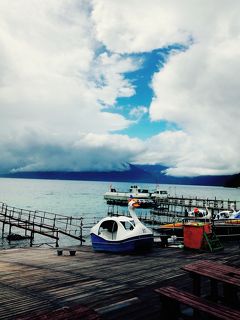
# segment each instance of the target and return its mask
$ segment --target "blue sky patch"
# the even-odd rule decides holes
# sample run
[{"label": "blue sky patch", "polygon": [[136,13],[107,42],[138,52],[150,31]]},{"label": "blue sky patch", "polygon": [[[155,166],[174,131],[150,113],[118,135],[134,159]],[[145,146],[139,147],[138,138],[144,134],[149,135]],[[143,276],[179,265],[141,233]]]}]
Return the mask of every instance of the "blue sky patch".
[{"label": "blue sky patch", "polygon": [[[133,120],[135,119],[131,115],[131,110],[138,107],[143,106],[148,109],[151,103],[154,93],[151,87],[151,83],[154,73],[159,71],[165,64],[170,54],[174,51],[182,51],[187,49],[186,47],[178,45],[173,45],[168,47],[154,50],[150,52],[135,54],[130,55],[132,58],[141,59],[143,62],[141,68],[135,71],[124,74],[125,78],[131,82],[135,88],[136,94],[130,97],[122,97],[117,99],[116,107],[108,109],[109,112],[116,112],[122,114],[126,118]],[[178,129],[175,124],[164,121],[158,121],[154,122],[150,121],[148,112],[141,116],[137,122],[126,129],[117,132],[121,134],[126,134],[131,137],[138,137],[142,139],[146,139],[163,131],[168,130],[174,130]]]}]

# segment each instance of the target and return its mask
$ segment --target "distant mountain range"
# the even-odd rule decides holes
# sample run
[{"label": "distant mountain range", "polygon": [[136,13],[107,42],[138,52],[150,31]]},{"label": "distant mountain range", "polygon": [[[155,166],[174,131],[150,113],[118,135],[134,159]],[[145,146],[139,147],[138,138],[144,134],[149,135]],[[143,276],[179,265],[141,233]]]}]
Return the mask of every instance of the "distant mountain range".
[{"label": "distant mountain range", "polygon": [[81,180],[100,181],[119,182],[142,183],[172,184],[191,185],[221,186],[230,187],[240,187],[240,173],[235,175],[215,176],[182,177],[174,177],[165,175],[163,171],[168,168],[160,165],[135,165],[129,164],[129,170],[123,171],[99,172],[19,172],[0,175],[1,177],[16,178],[41,179],[71,180]]}]

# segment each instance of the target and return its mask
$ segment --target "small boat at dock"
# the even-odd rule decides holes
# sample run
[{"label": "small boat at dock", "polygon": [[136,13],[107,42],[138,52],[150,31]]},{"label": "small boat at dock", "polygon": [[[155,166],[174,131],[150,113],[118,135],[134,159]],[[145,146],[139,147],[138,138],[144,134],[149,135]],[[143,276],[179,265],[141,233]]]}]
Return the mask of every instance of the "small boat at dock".
[{"label": "small boat at dock", "polygon": [[138,186],[133,184],[127,192],[119,191],[118,191],[114,188],[110,187],[110,190],[104,194],[104,199],[107,200],[124,200],[128,201],[129,198],[132,197],[136,199],[150,199],[150,192],[146,189],[142,189]]},{"label": "small boat at dock", "polygon": [[91,230],[90,235],[91,233],[92,248],[93,246],[94,251],[101,251],[119,253],[126,253],[146,250],[150,250],[153,245],[153,232],[142,223],[138,218],[135,212],[135,208],[139,206],[137,199],[131,199],[128,204],[128,209],[131,217],[121,216],[117,216],[107,217],[98,222]]},{"label": "small boat at dock", "polygon": [[104,194],[104,198],[107,202],[109,204],[123,205],[127,205],[129,197],[130,198],[131,197],[139,200],[139,204],[141,208],[150,208],[154,207],[156,201],[160,199],[166,199],[169,195],[167,191],[166,190],[162,190],[158,185],[155,190],[151,191],[150,190],[141,188],[137,185],[132,185],[128,191],[120,191],[110,186],[110,189]]},{"label": "small boat at dock", "polygon": [[160,233],[170,234],[174,234],[180,237],[183,235],[183,230],[185,225],[192,224],[192,225],[196,224],[196,225],[204,223],[210,223],[214,228],[215,234],[221,238],[232,240],[240,238],[240,217],[236,213],[234,217],[230,215],[227,218],[226,215],[223,219],[223,214],[220,219],[214,215],[214,218],[209,217],[206,212],[205,216],[199,216],[202,214],[195,216],[190,216],[182,218],[178,218],[178,220],[171,223],[167,223],[162,225],[158,228],[153,229]]},{"label": "small boat at dock", "polygon": [[152,194],[151,192],[151,199],[154,200],[163,199],[167,199],[168,195],[169,197],[169,192],[168,194],[167,190],[165,190],[161,189],[159,185],[158,184],[156,188],[153,192]]},{"label": "small boat at dock", "polygon": [[215,220],[228,219],[232,220],[239,219],[240,219],[240,210],[236,211],[234,206],[232,203],[230,210],[225,210],[218,212],[215,216]]}]

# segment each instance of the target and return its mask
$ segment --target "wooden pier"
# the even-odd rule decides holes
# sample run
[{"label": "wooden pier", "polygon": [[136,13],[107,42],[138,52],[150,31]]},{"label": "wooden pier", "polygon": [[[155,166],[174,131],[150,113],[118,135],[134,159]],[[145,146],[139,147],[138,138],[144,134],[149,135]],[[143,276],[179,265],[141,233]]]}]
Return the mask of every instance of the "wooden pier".
[{"label": "wooden pier", "polygon": [[[240,201],[232,200],[229,199],[225,200],[214,198],[209,199],[209,198],[190,197],[178,196],[167,196],[169,197],[158,198],[144,202],[141,205],[142,208],[152,208],[161,212],[173,212],[184,213],[185,210],[190,211],[195,207],[197,207],[200,209],[206,209],[206,207],[214,213],[214,214],[224,210],[229,210],[233,208],[237,211],[240,209]],[[112,200],[108,199],[106,203],[110,206],[127,206],[127,200]]]},{"label": "wooden pier", "polygon": [[[205,259],[234,266],[240,267],[239,243],[234,242],[225,246],[224,250],[214,253],[191,251],[175,248],[163,248],[155,247],[152,252],[141,255],[121,255],[93,252],[91,247],[85,246],[75,247],[76,255],[71,257],[68,253],[58,257],[56,249],[29,248],[25,249],[13,249],[0,251],[0,297],[1,301],[0,320],[41,320],[45,319],[52,320],[60,319],[69,320],[75,319],[132,320],[161,319],[161,307],[159,298],[154,289],[168,285],[191,291],[192,285],[192,280],[186,272],[181,269],[183,265]],[[83,316],[73,316],[74,310],[78,310]],[[207,293],[209,286],[207,282],[204,287]],[[65,313],[64,317],[56,316]]]},{"label": "wooden pier", "polygon": [[156,208],[160,211],[165,212],[177,212],[184,213],[186,209],[188,211],[192,211],[194,207],[198,207],[200,209],[206,209],[206,206],[214,215],[220,211],[227,210],[234,208],[236,211],[240,209],[240,201],[232,200],[228,199],[224,200],[217,199],[216,197],[211,199],[207,198],[191,197],[177,196],[169,197],[157,200],[155,208]]}]

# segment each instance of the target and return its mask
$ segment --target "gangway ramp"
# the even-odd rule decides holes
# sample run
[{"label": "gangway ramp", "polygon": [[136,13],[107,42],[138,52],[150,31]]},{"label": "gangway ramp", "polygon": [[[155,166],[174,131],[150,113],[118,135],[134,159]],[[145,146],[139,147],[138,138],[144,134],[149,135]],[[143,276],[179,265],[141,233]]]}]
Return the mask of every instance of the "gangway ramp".
[{"label": "gangway ramp", "polygon": [[75,217],[62,215],[44,211],[34,210],[36,211],[30,210],[22,209],[10,206],[9,207],[6,203],[0,202],[0,222],[2,222],[2,237],[4,237],[6,225],[9,226],[8,233],[10,236],[12,227],[20,228],[25,230],[25,235],[30,234],[30,247],[33,243],[35,233],[54,239],[57,247],[59,246],[59,235],[62,234],[64,235],[80,241],[80,244],[85,241],[83,238],[83,217]]}]

